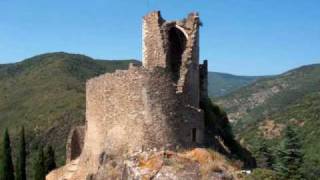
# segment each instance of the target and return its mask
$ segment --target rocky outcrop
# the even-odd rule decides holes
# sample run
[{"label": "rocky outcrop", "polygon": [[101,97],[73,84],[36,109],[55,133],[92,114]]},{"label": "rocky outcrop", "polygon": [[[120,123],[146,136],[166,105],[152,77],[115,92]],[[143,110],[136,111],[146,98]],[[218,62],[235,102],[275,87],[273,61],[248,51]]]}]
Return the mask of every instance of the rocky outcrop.
[{"label": "rocky outcrop", "polygon": [[88,179],[95,180],[104,180],[127,179],[133,180],[146,179],[161,180],[191,180],[204,179],[227,180],[238,179],[237,176],[239,169],[231,165],[222,155],[210,150],[197,148],[193,150],[179,153],[171,151],[158,151],[140,152],[121,160],[110,157],[106,157],[105,161],[97,173],[89,176]]},{"label": "rocky outcrop", "polygon": [[46,179],[49,180],[67,180],[72,178],[77,171],[79,167],[79,159],[77,159],[70,161],[68,164],[58,169],[54,170],[48,175],[47,175]]}]

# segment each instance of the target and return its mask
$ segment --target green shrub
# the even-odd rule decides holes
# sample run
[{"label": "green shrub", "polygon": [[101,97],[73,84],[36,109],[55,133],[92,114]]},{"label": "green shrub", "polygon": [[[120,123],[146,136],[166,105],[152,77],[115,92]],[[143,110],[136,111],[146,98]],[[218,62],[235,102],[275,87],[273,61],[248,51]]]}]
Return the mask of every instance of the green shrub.
[{"label": "green shrub", "polygon": [[245,177],[245,180],[278,180],[276,172],[268,169],[263,169],[257,168],[259,169],[256,169],[249,175]]},{"label": "green shrub", "polygon": [[20,138],[18,146],[18,152],[16,164],[16,180],[26,180],[26,150],[25,133],[24,128],[23,126],[20,132]]},{"label": "green shrub", "polygon": [[47,175],[50,171],[51,171],[56,168],[55,155],[54,148],[53,150],[52,146],[48,146],[46,149],[45,154],[45,171]]},{"label": "green shrub", "polygon": [[275,169],[279,174],[282,179],[299,180],[303,178],[302,169],[303,161],[302,144],[297,134],[297,130],[291,125],[289,125],[285,130],[284,134],[284,138],[277,152],[277,161],[275,167]]},{"label": "green shrub", "polygon": [[34,176],[34,180],[45,180],[45,174],[46,176],[45,169],[45,162],[43,149],[41,146],[38,151],[38,153],[33,162],[33,168]]},{"label": "green shrub", "polygon": [[14,171],[12,159],[11,152],[10,138],[9,135],[7,128],[4,133],[2,145],[1,152],[0,173],[0,180],[14,180]]}]

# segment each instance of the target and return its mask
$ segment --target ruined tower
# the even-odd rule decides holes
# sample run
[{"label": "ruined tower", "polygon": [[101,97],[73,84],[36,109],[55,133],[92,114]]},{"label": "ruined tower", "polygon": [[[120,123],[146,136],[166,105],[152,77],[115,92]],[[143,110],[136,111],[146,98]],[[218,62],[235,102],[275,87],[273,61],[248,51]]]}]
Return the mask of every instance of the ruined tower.
[{"label": "ruined tower", "polygon": [[[142,66],[130,65],[129,70],[119,70],[114,73],[108,73],[89,80],[86,85],[86,125],[85,130],[77,129],[72,131],[77,135],[70,134],[67,157],[71,163],[51,174],[51,177],[63,176],[68,166],[76,161],[78,168],[72,175],[70,179],[83,179],[89,175],[97,173],[104,157],[115,157],[119,158],[127,156],[136,152],[166,149],[174,150],[204,145],[204,113],[200,106],[200,100],[207,97],[207,64],[199,65],[199,33],[200,21],[197,13],[192,13],[185,19],[178,21],[166,21],[161,17],[160,12],[156,11],[146,15],[143,19],[143,55]],[[84,143],[80,142],[79,138],[84,136]],[[71,149],[81,147],[81,152]]]}]

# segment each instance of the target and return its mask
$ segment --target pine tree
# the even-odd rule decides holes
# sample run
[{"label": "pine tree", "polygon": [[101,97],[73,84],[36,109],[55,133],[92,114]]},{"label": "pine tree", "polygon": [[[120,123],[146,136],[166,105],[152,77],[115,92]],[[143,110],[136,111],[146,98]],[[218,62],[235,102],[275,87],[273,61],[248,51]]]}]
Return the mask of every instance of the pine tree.
[{"label": "pine tree", "polygon": [[52,170],[56,168],[55,157],[54,148],[53,150],[52,146],[48,146],[46,149],[45,154],[45,170],[46,174],[47,174]]},{"label": "pine tree", "polygon": [[257,158],[256,158],[258,165],[258,167],[262,168],[266,168],[271,169],[273,165],[274,161],[273,153],[269,147],[265,139],[263,137],[259,142],[259,143],[256,154]]},{"label": "pine tree", "polygon": [[41,146],[38,150],[37,156],[35,158],[33,163],[34,179],[35,180],[45,180],[45,171],[44,158],[44,154],[43,149]]},{"label": "pine tree", "polygon": [[284,138],[277,152],[277,163],[275,169],[278,173],[282,179],[299,180],[303,178],[301,167],[302,167],[303,160],[302,145],[300,140],[298,137],[296,129],[289,125],[285,130],[284,134]]},{"label": "pine tree", "polygon": [[26,180],[26,149],[25,134],[24,127],[22,127],[20,133],[20,138],[18,148],[18,152],[16,164],[16,180]]},{"label": "pine tree", "polygon": [[4,133],[4,138],[2,144],[1,155],[0,155],[2,158],[1,157],[0,168],[0,180],[14,180],[14,172],[12,159],[11,152],[10,138],[9,135],[7,128]]}]

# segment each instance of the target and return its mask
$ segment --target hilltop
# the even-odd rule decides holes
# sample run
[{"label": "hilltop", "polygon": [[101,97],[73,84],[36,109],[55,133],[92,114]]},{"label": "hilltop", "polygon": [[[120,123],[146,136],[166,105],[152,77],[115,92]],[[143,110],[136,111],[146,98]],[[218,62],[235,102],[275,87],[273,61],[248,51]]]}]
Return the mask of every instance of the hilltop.
[{"label": "hilltop", "polygon": [[311,174],[320,169],[320,157],[318,151],[320,148],[320,143],[318,139],[320,132],[319,128],[320,122],[320,64],[315,64],[298,68],[287,72],[277,76],[262,79],[257,81],[252,84],[235,91],[228,95],[216,99],[215,102],[224,107],[230,119],[233,123],[233,128],[239,140],[253,151],[256,146],[258,141],[262,138],[267,139],[271,146],[276,145],[282,138],[282,130],[289,124],[295,125],[299,130],[299,135],[304,144],[305,160],[304,168]]}]

